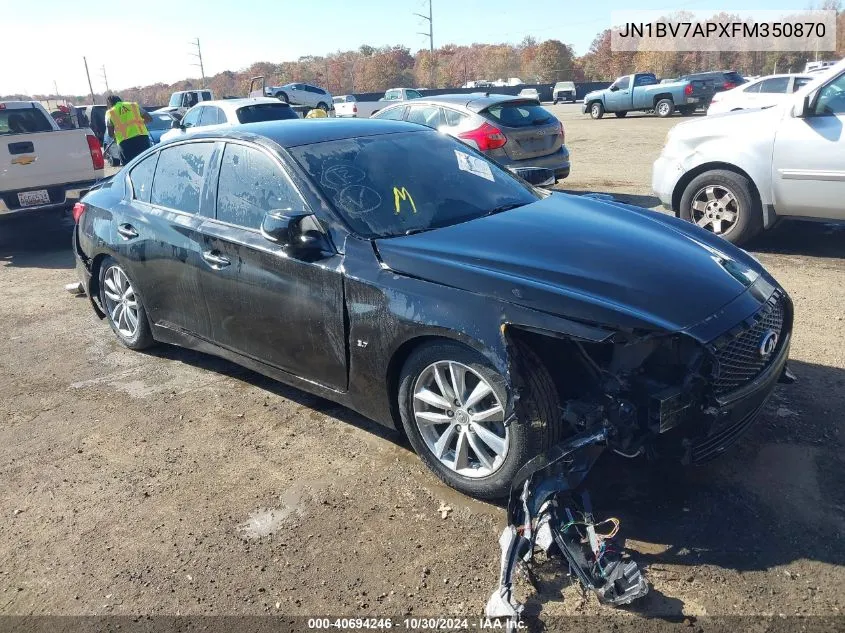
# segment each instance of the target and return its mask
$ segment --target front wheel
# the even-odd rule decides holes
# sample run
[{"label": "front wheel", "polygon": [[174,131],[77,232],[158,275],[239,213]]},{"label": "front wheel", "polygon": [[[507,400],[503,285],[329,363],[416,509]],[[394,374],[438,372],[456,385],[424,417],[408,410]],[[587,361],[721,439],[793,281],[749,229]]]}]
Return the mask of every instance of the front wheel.
[{"label": "front wheel", "polygon": [[655,112],[658,117],[663,118],[669,117],[673,114],[674,110],[674,102],[670,99],[660,99],[655,105]]},{"label": "front wheel", "polygon": [[713,170],[702,174],[693,179],[685,189],[680,202],[680,217],[697,225],[737,245],[741,244],[751,239],[762,230],[762,208],[748,179],[740,174],[725,170]]},{"label": "front wheel", "polygon": [[553,101],[553,105],[557,105],[558,103],[558,99],[554,99]]},{"label": "front wheel", "polygon": [[590,107],[590,114],[591,118],[596,119],[601,119],[604,114],[604,109],[603,105],[599,102],[594,102]]},{"label": "front wheel", "polygon": [[129,349],[140,350],[152,346],[154,342],[143,301],[137,289],[123,268],[113,258],[107,258],[100,267],[99,281],[100,301],[106,313],[106,317],[112,329],[121,343]]},{"label": "front wheel", "polygon": [[559,431],[558,416],[559,401],[553,381],[540,361],[528,350],[524,350],[526,385],[521,394],[520,407],[525,419],[515,420],[508,409],[508,396],[505,380],[479,352],[454,342],[444,341],[425,345],[417,350],[406,362],[400,377],[398,403],[404,429],[414,449],[430,469],[446,484],[470,496],[486,499],[507,497],[513,477],[527,461],[549,447]]},{"label": "front wheel", "polygon": [[289,103],[289,98],[287,94],[283,92],[281,92],[277,94],[277,98],[281,101],[285,103]]}]

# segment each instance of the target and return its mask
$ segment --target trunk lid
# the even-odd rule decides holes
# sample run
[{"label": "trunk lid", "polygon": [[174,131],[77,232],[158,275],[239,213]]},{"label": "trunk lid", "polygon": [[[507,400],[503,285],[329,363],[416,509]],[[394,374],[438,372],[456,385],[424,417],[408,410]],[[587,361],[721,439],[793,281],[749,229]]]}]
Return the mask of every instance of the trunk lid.
[{"label": "trunk lid", "polygon": [[508,140],[502,149],[511,160],[522,160],[540,157],[555,153],[560,149],[562,143],[560,122],[536,101],[523,99],[495,103],[478,113],[500,129]]}]

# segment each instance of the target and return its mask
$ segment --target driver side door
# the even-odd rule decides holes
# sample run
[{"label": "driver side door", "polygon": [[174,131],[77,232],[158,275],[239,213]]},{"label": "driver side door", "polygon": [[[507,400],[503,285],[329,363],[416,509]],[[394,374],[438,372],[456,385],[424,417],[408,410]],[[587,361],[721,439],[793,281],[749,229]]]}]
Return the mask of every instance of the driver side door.
[{"label": "driver side door", "polygon": [[323,249],[306,257],[268,239],[261,232],[263,217],[270,211],[309,213],[309,208],[287,175],[278,158],[265,149],[245,142],[226,142],[220,164],[216,190],[216,214],[199,228],[203,236],[201,286],[212,322],[212,341],[218,345],[299,377],[339,390],[347,388],[347,360],[342,259],[325,236]]},{"label": "driver side door", "polygon": [[822,85],[811,100],[811,110],[805,117],[793,116],[788,111],[777,130],[774,145],[772,167],[773,199],[776,213],[782,215],[837,219],[845,219],[845,103],[845,72]]},{"label": "driver side door", "polygon": [[631,95],[630,76],[626,76],[618,79],[610,86],[616,88],[616,90],[609,89],[605,101],[605,109],[609,112],[615,112],[628,110],[631,102]]}]

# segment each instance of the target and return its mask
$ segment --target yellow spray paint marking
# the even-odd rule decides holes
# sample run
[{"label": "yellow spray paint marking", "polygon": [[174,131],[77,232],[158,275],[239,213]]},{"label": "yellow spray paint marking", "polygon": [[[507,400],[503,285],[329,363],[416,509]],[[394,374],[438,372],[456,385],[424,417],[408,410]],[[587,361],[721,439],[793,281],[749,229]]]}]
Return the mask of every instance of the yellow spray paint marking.
[{"label": "yellow spray paint marking", "polygon": [[404,186],[401,188],[395,187],[393,188],[395,207],[395,214],[399,214],[401,209],[401,201],[409,201],[413,212],[415,215],[417,211],[413,198]]}]

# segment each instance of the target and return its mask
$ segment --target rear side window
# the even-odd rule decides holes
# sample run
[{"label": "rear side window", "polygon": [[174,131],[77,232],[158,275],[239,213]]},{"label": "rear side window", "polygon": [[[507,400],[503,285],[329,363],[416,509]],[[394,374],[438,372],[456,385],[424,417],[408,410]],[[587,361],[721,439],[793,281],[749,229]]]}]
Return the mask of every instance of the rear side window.
[{"label": "rear side window", "polygon": [[422,98],[422,94],[414,90],[406,90],[406,95],[408,99],[417,99]]},{"label": "rear side window", "polygon": [[154,177],[150,202],[154,204],[188,213],[198,213],[200,208],[200,198],[206,171],[208,167],[214,146],[214,142],[200,142],[183,144],[161,150]]},{"label": "rear side window", "polygon": [[151,189],[159,153],[154,153],[143,160],[133,167],[129,175],[134,198],[143,202],[149,203],[151,198]]},{"label": "rear side window", "polygon": [[0,135],[21,134],[43,132],[47,132],[53,129],[47,117],[38,108],[28,108],[20,109],[19,108],[0,110]]},{"label": "rear side window", "polygon": [[640,75],[635,78],[635,86],[642,86],[655,85],[658,83],[657,78],[653,75]]},{"label": "rear side window", "polygon": [[226,122],[225,114],[216,106],[206,106],[202,108],[201,117],[197,126],[204,126],[215,125]]},{"label": "rear side window", "polygon": [[726,81],[736,84],[740,84],[745,83],[746,80],[737,72],[733,71],[731,72],[724,73],[724,77]]},{"label": "rear side window", "polygon": [[535,102],[508,102],[488,107],[483,113],[502,125],[509,127],[526,127],[548,123],[554,120],[553,116],[541,106]]},{"label": "rear side window", "polygon": [[813,80],[807,77],[798,77],[794,79],[793,92],[797,91],[799,89]]},{"label": "rear side window", "polygon": [[204,91],[200,94],[202,95],[202,100],[212,100],[211,92],[209,91]]},{"label": "rear side window", "polygon": [[373,118],[388,120],[403,120],[403,115],[407,108],[408,107],[397,107],[384,110],[377,113],[373,115]]},{"label": "rear side window", "polygon": [[775,78],[767,79],[761,82],[760,93],[777,93],[782,94],[787,92],[789,81],[789,77],[779,77]]},{"label": "rear side window", "polygon": [[424,105],[411,107],[407,119],[408,122],[424,125],[431,128],[436,129],[443,124],[441,115],[441,111],[438,106]]},{"label": "rear side window", "polygon": [[287,177],[273,160],[259,150],[238,144],[227,144],[220,170],[217,198],[217,220],[251,229],[259,229],[266,213],[270,211],[303,207],[297,193]]},{"label": "rear side window", "polygon": [[288,105],[280,102],[276,103],[260,104],[243,107],[237,110],[237,118],[240,123],[252,123],[277,120],[298,119],[296,112]]}]

